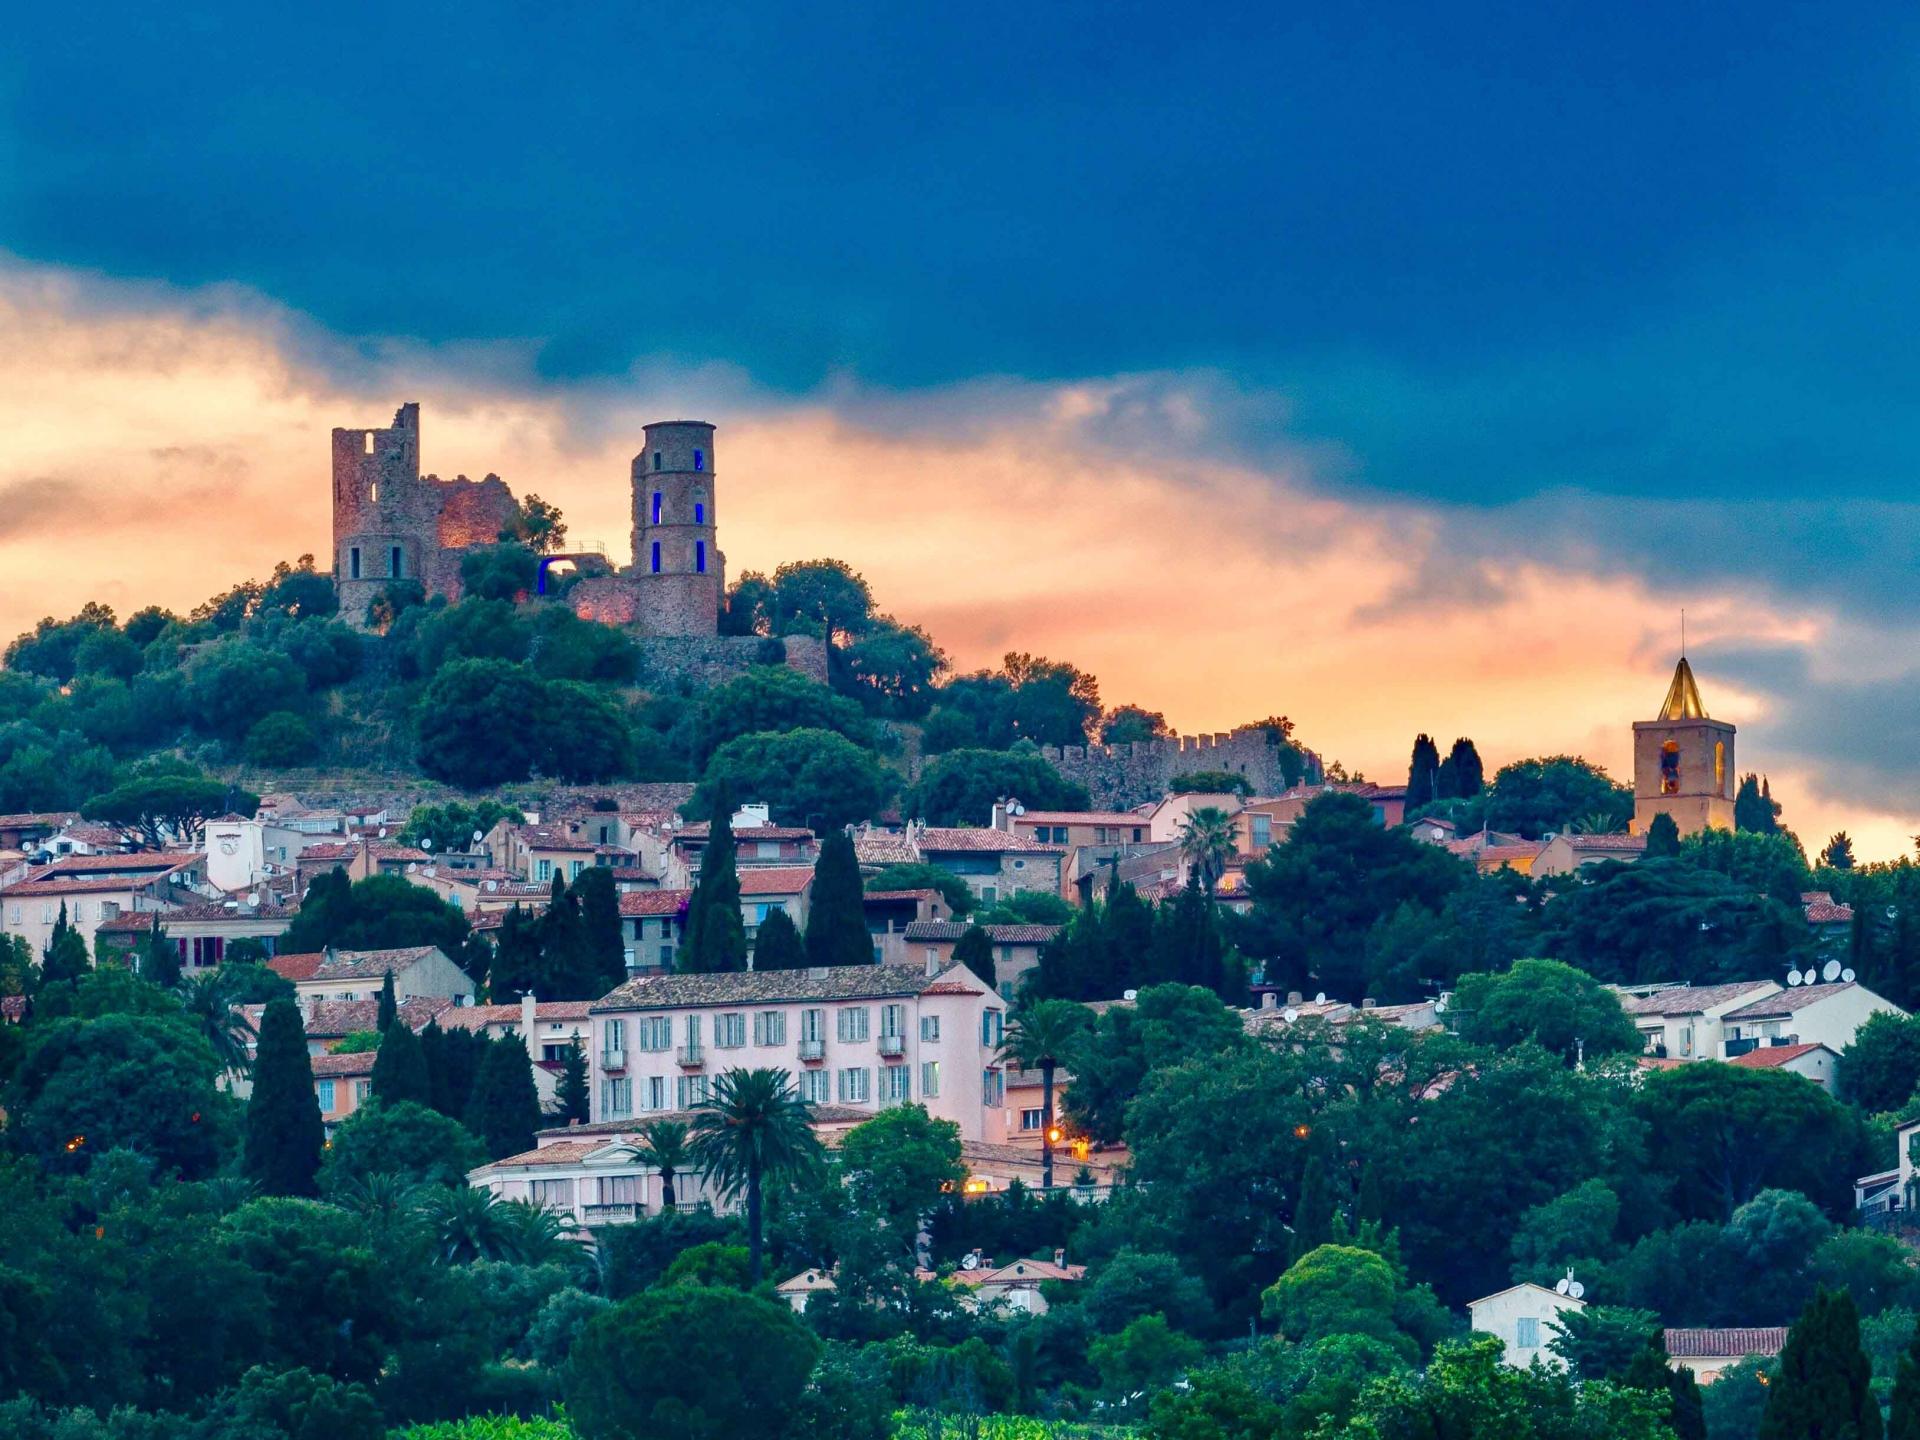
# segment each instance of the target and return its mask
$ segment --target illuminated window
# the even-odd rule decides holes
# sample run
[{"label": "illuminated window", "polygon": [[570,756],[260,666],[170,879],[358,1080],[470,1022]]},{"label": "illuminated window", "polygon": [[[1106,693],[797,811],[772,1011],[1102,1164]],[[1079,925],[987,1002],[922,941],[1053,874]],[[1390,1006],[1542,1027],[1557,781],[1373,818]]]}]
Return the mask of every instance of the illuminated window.
[{"label": "illuminated window", "polygon": [[369,491],[369,498],[370,502],[377,502],[378,496],[378,482],[370,482]]},{"label": "illuminated window", "polygon": [[693,467],[695,471],[704,471],[704,452],[698,448],[693,451],[693,457],[694,463]]},{"label": "illuminated window", "polygon": [[651,569],[653,573],[661,573],[661,547],[659,541],[654,541],[651,546]]},{"label": "illuminated window", "polygon": [[1715,749],[1715,787],[1717,792],[1724,794],[1727,786],[1726,765],[1726,747],[1724,742],[1716,742]]},{"label": "illuminated window", "polygon": [[707,569],[706,558],[706,546],[704,541],[696,541],[696,573],[705,574]]},{"label": "illuminated window", "polygon": [[1676,742],[1668,741],[1663,744],[1660,754],[1661,793],[1667,795],[1678,794],[1680,789],[1679,770],[1679,748]]},{"label": "illuminated window", "polygon": [[661,523],[662,516],[663,496],[661,491],[652,493],[651,510],[651,523],[657,525]]},{"label": "illuminated window", "polygon": [[694,491],[694,524],[705,524],[704,492]]},{"label": "illuminated window", "polygon": [[364,435],[364,453],[370,455],[374,453],[375,445],[375,440],[373,432],[369,431]]}]

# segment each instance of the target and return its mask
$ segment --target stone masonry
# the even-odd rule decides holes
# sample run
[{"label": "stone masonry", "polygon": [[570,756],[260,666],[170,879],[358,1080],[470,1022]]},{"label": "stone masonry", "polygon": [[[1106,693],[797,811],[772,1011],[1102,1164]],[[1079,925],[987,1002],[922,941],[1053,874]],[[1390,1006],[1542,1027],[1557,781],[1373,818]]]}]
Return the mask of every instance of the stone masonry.
[{"label": "stone masonry", "polygon": [[[1275,795],[1288,788],[1281,764],[1282,751],[1264,727],[1249,727],[1230,732],[1135,742],[1118,746],[1096,745],[1041,748],[1042,757],[1064,778],[1085,785],[1095,807],[1122,809],[1161,798],[1176,775],[1199,771],[1227,771],[1246,776],[1256,794]],[[1318,765],[1315,755],[1304,751],[1300,754],[1310,775]]]}]

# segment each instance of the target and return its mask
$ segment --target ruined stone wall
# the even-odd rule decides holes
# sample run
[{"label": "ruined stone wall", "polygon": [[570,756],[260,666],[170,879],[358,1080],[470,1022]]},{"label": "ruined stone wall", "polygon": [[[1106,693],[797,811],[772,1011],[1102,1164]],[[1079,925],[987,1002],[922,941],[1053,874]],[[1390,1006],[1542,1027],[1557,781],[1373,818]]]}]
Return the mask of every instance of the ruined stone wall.
[{"label": "ruined stone wall", "polygon": [[[703,689],[737,677],[759,662],[765,640],[757,636],[647,635],[638,640],[642,656],[641,683],[654,688],[671,688],[683,682],[696,689]],[[827,683],[826,651],[819,637],[792,636],[783,638],[786,666],[820,683]]]},{"label": "ruined stone wall", "polygon": [[[1125,809],[1163,796],[1174,776],[1197,771],[1219,770],[1246,776],[1256,794],[1273,795],[1288,788],[1281,764],[1282,752],[1260,727],[1224,733],[1136,742],[1120,746],[1042,747],[1042,755],[1063,778],[1085,785],[1095,806]],[[1310,768],[1314,758],[1302,753]]]}]

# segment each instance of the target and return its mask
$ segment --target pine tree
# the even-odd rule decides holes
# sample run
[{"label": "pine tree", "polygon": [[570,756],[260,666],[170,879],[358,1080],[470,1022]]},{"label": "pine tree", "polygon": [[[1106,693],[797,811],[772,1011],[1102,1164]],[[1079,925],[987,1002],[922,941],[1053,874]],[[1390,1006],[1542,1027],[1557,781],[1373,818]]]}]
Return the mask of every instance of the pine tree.
[{"label": "pine tree", "polygon": [[143,945],[140,963],[140,974],[160,989],[171,990],[179,985],[182,975],[178,945],[161,932],[157,916],[151,923],[149,932]]},{"label": "pine tree", "polygon": [[723,791],[715,797],[714,812],[697,882],[690,900],[684,940],[679,952],[679,968],[684,971],[704,973],[744,970],[748,950],[740,909],[740,891],[729,801]]},{"label": "pine tree", "polygon": [[281,997],[268,1003],[262,1017],[253,1072],[253,1086],[246,1110],[242,1172],[266,1194],[284,1196],[316,1196],[316,1178],[325,1137],[300,1010],[292,997]]},{"label": "pine tree", "polygon": [[384,975],[377,1005],[376,1028],[383,1036],[394,1024],[397,1018],[397,1003],[393,970],[388,970]]},{"label": "pine tree", "polygon": [[1419,807],[1428,804],[1436,798],[1435,785],[1440,759],[1436,744],[1429,735],[1423,732],[1416,736],[1413,746],[1404,809],[1409,814]]},{"label": "pine tree", "polygon": [[1644,858],[1669,858],[1679,855],[1681,838],[1676,823],[1672,816],[1663,811],[1655,815],[1647,826]]},{"label": "pine tree", "polygon": [[281,953],[315,953],[328,948],[351,918],[351,881],[343,867],[335,866],[317,875],[309,884],[296,915],[282,939],[280,946]]},{"label": "pine tree", "polygon": [[542,960],[539,922],[516,903],[503,918],[488,973],[488,995],[494,1004],[515,1004],[523,994],[536,989],[540,981]]},{"label": "pine tree", "polygon": [[1778,1362],[1778,1376],[1771,1385],[1757,1440],[1882,1440],[1881,1414],[1870,1387],[1870,1361],[1861,1344],[1857,1309],[1847,1292],[1830,1293],[1822,1286],[1792,1327]]},{"label": "pine tree", "polygon": [[371,1075],[372,1095],[388,1106],[409,1101],[429,1106],[432,1100],[431,1083],[420,1038],[402,1022],[396,1021],[383,1032]]},{"label": "pine tree", "polygon": [[997,988],[995,957],[991,938],[983,927],[974,924],[967,928],[955,945],[952,955],[953,961],[964,965],[986,984]]},{"label": "pine tree", "polygon": [[69,924],[66,906],[63,900],[59,908],[55,925],[42,959],[41,986],[60,982],[76,981],[92,969],[84,938]]},{"label": "pine tree", "polygon": [[873,940],[865,920],[862,885],[852,839],[844,830],[836,830],[825,836],[814,872],[805,935],[809,966],[847,966],[873,964]]},{"label": "pine tree", "polygon": [[515,1035],[486,1043],[465,1119],[468,1128],[482,1140],[490,1157],[497,1159],[532,1149],[541,1116],[530,1058],[523,1042]]},{"label": "pine tree", "polygon": [[784,909],[770,911],[766,920],[758,928],[753,945],[753,968],[757,971],[793,970],[805,968],[808,963],[804,942],[799,930]]},{"label": "pine tree", "polygon": [[1295,1261],[1331,1239],[1335,1202],[1319,1154],[1309,1153],[1303,1169],[1300,1191],[1294,1211],[1290,1260]]},{"label": "pine tree", "polygon": [[1853,870],[1855,863],[1850,835],[1845,831],[1840,831],[1831,836],[1820,857],[1819,863],[1824,866],[1840,870]]},{"label": "pine tree", "polygon": [[590,1098],[588,1064],[583,1048],[577,1035],[569,1045],[564,1057],[564,1066],[556,1090],[556,1123],[565,1125],[577,1121],[584,1123],[590,1118]]},{"label": "pine tree", "polygon": [[592,979],[592,993],[587,998],[599,998],[626,980],[625,945],[617,891],[612,870],[602,864],[586,867],[572,884],[571,892],[579,907],[582,937]]},{"label": "pine tree", "polygon": [[1453,793],[1461,798],[1471,798],[1481,793],[1484,788],[1484,767],[1474,742],[1470,738],[1460,737],[1455,740],[1445,763],[1453,769]]}]

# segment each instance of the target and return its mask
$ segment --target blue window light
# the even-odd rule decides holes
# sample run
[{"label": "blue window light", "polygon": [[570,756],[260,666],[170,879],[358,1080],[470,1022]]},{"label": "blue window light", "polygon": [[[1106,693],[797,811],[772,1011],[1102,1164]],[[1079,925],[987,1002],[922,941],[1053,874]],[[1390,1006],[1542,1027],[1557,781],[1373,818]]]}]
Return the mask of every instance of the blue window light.
[{"label": "blue window light", "polygon": [[661,545],[656,541],[651,544],[651,569],[653,573],[661,573]]}]

